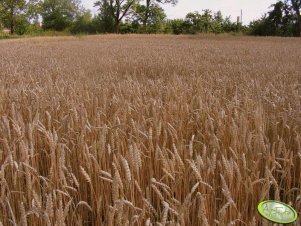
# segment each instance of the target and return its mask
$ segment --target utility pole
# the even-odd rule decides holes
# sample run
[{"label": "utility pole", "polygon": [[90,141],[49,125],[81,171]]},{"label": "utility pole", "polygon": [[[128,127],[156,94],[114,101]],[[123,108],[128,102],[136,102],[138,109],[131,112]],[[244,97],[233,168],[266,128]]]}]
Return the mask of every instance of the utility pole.
[{"label": "utility pole", "polygon": [[243,22],[243,10],[241,8],[241,15],[240,20],[241,18],[241,25]]}]

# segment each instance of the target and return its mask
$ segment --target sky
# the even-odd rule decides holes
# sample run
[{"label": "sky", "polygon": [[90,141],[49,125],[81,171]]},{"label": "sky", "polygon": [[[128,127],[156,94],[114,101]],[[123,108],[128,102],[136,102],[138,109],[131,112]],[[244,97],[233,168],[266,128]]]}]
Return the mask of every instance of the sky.
[{"label": "sky", "polygon": [[[252,20],[260,18],[263,14],[269,10],[268,7],[272,4],[276,2],[276,0],[208,0],[178,0],[178,4],[176,6],[166,5],[163,6],[167,15],[167,17],[171,19],[176,18],[184,18],[188,12],[198,11],[200,12],[204,9],[209,9],[215,12],[220,10],[224,16],[231,16],[231,21],[236,21],[237,16],[240,16],[241,8],[243,11],[243,24],[249,24]],[[85,8],[90,9],[93,13],[97,12],[93,5],[96,0],[81,0]]]}]

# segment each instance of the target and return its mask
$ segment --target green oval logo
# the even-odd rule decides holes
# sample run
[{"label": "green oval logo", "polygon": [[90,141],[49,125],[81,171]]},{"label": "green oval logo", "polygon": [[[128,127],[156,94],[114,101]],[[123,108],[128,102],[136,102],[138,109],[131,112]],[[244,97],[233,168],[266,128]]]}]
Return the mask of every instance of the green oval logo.
[{"label": "green oval logo", "polygon": [[269,200],[261,202],[258,204],[257,209],[261,216],[274,223],[287,224],[292,223],[297,220],[298,215],[296,211],[290,206],[284,203],[277,201],[272,200]]}]

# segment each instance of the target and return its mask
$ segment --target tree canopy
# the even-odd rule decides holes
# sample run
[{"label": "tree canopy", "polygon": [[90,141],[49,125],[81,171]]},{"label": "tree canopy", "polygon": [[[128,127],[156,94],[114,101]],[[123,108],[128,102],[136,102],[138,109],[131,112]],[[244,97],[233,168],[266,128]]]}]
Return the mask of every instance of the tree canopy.
[{"label": "tree canopy", "polygon": [[16,27],[18,21],[23,19],[23,15],[24,17],[26,10],[26,1],[24,0],[0,0],[0,14],[1,20],[5,27],[8,27],[10,30],[11,34],[15,33]]},{"label": "tree canopy", "polygon": [[0,0],[0,33],[3,28],[8,28],[11,34],[28,34],[47,31],[49,30],[75,34],[80,33],[92,34],[95,33],[164,33],[185,34],[239,32],[252,35],[291,36],[301,36],[301,0],[289,0],[275,1],[261,18],[254,20],[247,26],[235,21],[234,23],[229,16],[224,16],[221,11],[213,12],[207,9],[192,12],[188,12],[184,18],[168,19],[163,8],[164,4],[176,5],[179,0],[95,0],[94,5],[98,12],[94,15],[82,6],[81,0]]},{"label": "tree canopy", "polygon": [[135,0],[100,0],[95,3],[95,6],[98,6],[100,11],[101,12],[102,12],[113,18],[114,22],[114,31],[119,34],[120,24],[121,23],[123,18],[127,15],[131,8],[134,4],[137,1]]},{"label": "tree canopy", "polygon": [[44,0],[42,4],[42,9],[43,27],[46,29],[51,29],[61,31],[72,25],[72,24],[75,20],[75,19],[79,12],[79,2],[76,0]]},{"label": "tree canopy", "polygon": [[263,17],[250,23],[250,34],[257,35],[285,36],[295,36],[300,37],[301,25],[301,17],[300,13],[301,5],[301,0],[287,0],[283,1],[279,1],[274,4],[270,5],[270,11],[266,13]]}]

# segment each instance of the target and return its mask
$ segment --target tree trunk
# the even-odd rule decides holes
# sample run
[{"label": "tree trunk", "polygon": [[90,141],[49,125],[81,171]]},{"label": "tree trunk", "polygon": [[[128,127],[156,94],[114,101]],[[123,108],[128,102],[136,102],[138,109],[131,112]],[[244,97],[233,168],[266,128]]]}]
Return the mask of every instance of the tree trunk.
[{"label": "tree trunk", "polygon": [[297,20],[296,25],[295,36],[300,37],[301,37],[301,16],[300,12],[301,8],[301,0],[291,0],[291,3],[296,14]]},{"label": "tree trunk", "polygon": [[115,33],[118,34],[119,34],[120,30],[120,22],[121,21],[117,20],[115,22]]},{"label": "tree trunk", "polygon": [[10,33],[13,34],[14,34],[14,26],[15,28],[14,21],[15,23],[14,18],[14,10],[12,6],[10,9]]},{"label": "tree trunk", "polygon": [[297,25],[296,30],[296,35],[297,37],[301,37],[301,17],[300,10],[298,7],[296,11],[297,13],[297,23],[296,27]]},{"label": "tree trunk", "polygon": [[301,18],[299,18],[296,31],[296,35],[297,37],[301,37]]},{"label": "tree trunk", "polygon": [[14,34],[14,26],[12,21],[11,20],[10,27],[10,34]]},{"label": "tree trunk", "polygon": [[[115,0],[116,4],[117,5],[113,6],[113,2],[114,1],[110,0],[110,3],[112,15],[114,17],[115,23],[114,27],[115,33],[117,33],[118,34],[120,30],[120,24],[122,21],[122,20],[129,10],[134,3],[135,1],[136,0],[132,0],[132,1],[128,3],[127,7],[123,9],[123,13],[122,11],[122,7],[123,8],[121,4],[123,1],[120,2],[120,0]],[[116,12],[114,12],[114,8],[116,8]]]},{"label": "tree trunk", "polygon": [[144,33],[147,33],[147,23],[149,16],[150,1],[151,0],[146,0],[146,7],[143,23],[143,27]]}]

